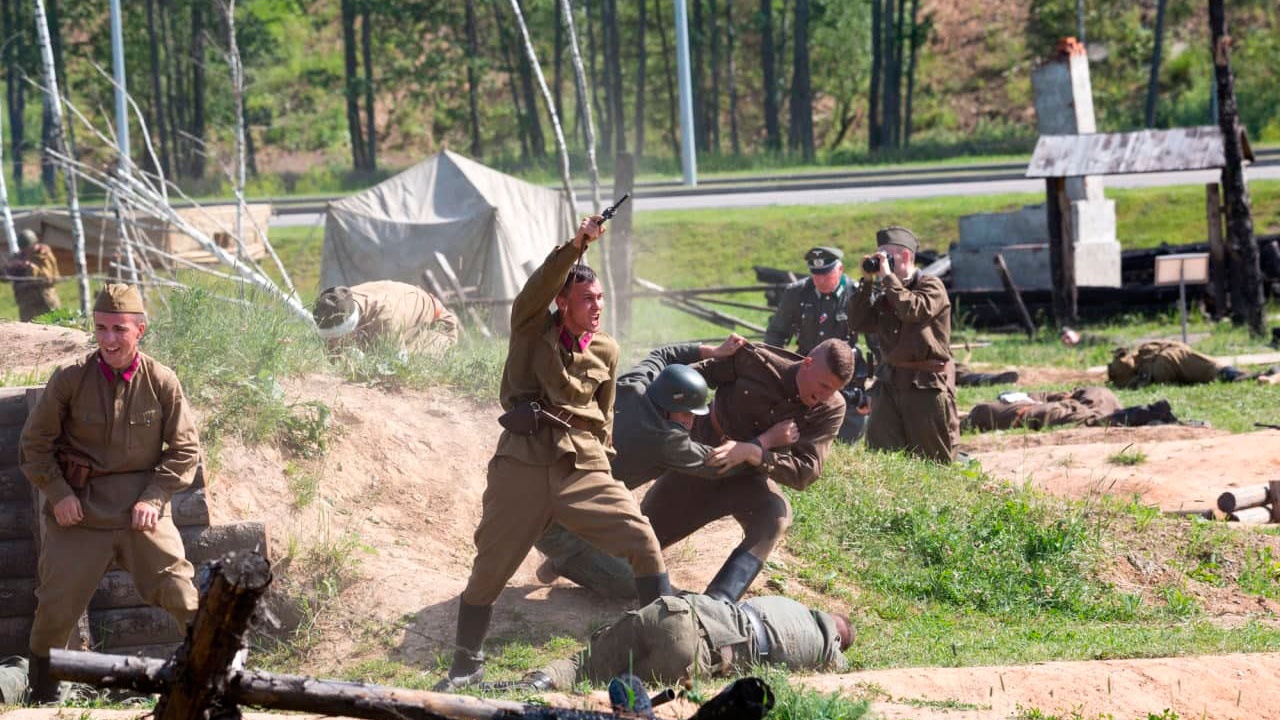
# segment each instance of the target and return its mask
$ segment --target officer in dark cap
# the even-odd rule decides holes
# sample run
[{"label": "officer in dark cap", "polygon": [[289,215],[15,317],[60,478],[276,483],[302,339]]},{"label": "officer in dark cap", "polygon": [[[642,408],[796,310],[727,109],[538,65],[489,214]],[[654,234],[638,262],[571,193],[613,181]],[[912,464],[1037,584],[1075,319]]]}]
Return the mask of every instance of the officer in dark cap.
[{"label": "officer in dark cap", "polygon": [[950,352],[950,302],[945,286],[938,278],[921,274],[915,264],[920,242],[910,230],[895,225],[877,231],[877,252],[863,259],[864,277],[849,303],[850,330],[877,334],[881,342],[882,362],[877,366],[875,387],[872,391],[872,414],[867,432],[867,447],[874,450],[904,450],[945,464],[953,461],[959,426],[955,397],[955,365]]},{"label": "officer in dark cap", "polygon": [[[765,344],[785,348],[795,337],[798,352],[805,356],[818,344],[830,338],[844,339],[855,351],[855,378],[842,391],[846,401],[846,415],[837,438],[852,444],[863,435],[870,410],[869,400],[863,390],[870,368],[857,347],[858,333],[850,331],[846,309],[855,284],[844,274],[841,249],[827,246],[816,246],[805,253],[805,260],[810,272],[810,277],[795,282],[784,290],[777,311],[770,319],[764,337]],[[873,349],[872,338],[868,336],[868,346]]]}]

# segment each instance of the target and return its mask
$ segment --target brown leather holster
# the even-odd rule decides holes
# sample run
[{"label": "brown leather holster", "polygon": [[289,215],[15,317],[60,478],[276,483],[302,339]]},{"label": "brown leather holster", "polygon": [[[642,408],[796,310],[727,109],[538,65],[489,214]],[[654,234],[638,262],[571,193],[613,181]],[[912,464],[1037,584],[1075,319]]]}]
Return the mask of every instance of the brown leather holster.
[{"label": "brown leather holster", "polygon": [[518,435],[531,436],[545,425],[565,431],[571,428],[590,429],[588,422],[571,414],[566,410],[549,405],[545,405],[537,401],[517,403],[512,409],[502,414],[498,419],[500,425],[508,431]]},{"label": "brown leather holster", "polygon": [[102,472],[95,470],[90,460],[79,453],[65,449],[59,449],[56,454],[56,459],[65,480],[74,490],[84,490],[93,478],[101,476]]}]

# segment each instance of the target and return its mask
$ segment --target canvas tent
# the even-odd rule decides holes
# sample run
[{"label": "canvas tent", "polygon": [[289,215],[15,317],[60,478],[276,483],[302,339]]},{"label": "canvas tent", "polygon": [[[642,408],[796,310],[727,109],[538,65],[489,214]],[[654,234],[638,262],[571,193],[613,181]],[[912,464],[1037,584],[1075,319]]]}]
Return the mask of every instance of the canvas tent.
[{"label": "canvas tent", "polygon": [[457,273],[462,285],[474,289],[478,297],[508,301],[493,305],[490,324],[498,333],[509,331],[510,302],[553,247],[571,236],[572,228],[569,205],[561,192],[530,184],[446,150],[361,193],[329,203],[326,216],[321,278],[322,286],[352,285],[373,280],[395,280],[423,287],[423,270],[440,273],[434,252],[442,253]]}]

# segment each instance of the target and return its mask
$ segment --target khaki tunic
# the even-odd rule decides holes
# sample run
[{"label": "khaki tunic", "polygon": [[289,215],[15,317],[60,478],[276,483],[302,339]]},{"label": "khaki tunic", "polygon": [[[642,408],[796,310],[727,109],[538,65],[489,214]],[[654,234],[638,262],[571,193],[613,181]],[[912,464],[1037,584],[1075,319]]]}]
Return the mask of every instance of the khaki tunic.
[{"label": "khaki tunic", "polygon": [[965,420],[965,426],[980,431],[990,431],[1024,427],[1035,430],[1062,425],[1075,424],[1096,425],[1122,408],[1119,401],[1111,391],[1101,387],[1074,388],[1071,392],[1039,393],[1029,393],[1029,401],[1013,402],[996,401],[976,404]]},{"label": "khaki tunic", "polygon": [[[192,483],[199,457],[199,437],[179,381],[170,369],[140,352],[138,366],[130,380],[105,378],[95,352],[76,364],[57,370],[28,418],[21,437],[20,460],[24,474],[45,499],[36,614],[29,644],[34,654],[44,657],[51,647],[62,647],[112,561],[129,570],[143,599],[168,611],[183,625],[193,615],[197,602],[192,565],[186,560],[180,535],[168,514],[169,498]],[[57,449],[68,449],[85,456],[102,476],[93,478],[84,490],[72,491],[56,462]],[[60,527],[52,516],[52,505],[74,493],[79,497],[85,520],[74,526]],[[130,530],[132,506],[139,501],[156,505],[162,516],[154,532]]]},{"label": "khaki tunic", "polygon": [[1115,358],[1107,365],[1108,379],[1119,388],[1130,389],[1152,384],[1174,383],[1179,384],[1196,384],[1216,381],[1221,366],[1211,357],[1196,351],[1186,344],[1175,341],[1152,341],[1140,345],[1134,353],[1122,348],[1115,351]]},{"label": "khaki tunic", "polygon": [[[586,649],[573,658],[556,661],[543,669],[559,689],[566,689],[581,681],[604,684],[617,675],[629,671],[644,681],[669,685],[687,678],[721,676],[748,671],[761,660],[748,616],[737,605],[702,595],[689,594],[681,596],[664,596],[593,634]],[[765,661],[795,670],[844,669],[848,667],[834,632],[835,622],[830,616],[783,597],[763,597],[748,601],[760,614],[773,647]]]},{"label": "khaki tunic", "polygon": [[477,553],[467,586],[462,595],[463,602],[477,607],[492,604],[535,542],[554,521],[609,554],[624,558],[636,575],[655,575],[666,571],[656,538],[629,490],[610,475],[609,444],[612,426],[618,346],[605,332],[595,333],[585,350],[567,350],[560,341],[559,318],[547,309],[562,287],[579,254],[570,243],[555,249],[522,289],[513,305],[508,353],[499,396],[504,410],[534,400],[572,414],[582,426],[562,430],[545,425],[528,437],[503,431],[488,470],[481,520],[475,534]]},{"label": "khaki tunic", "polygon": [[20,320],[26,322],[52,310],[60,308],[61,304],[56,288],[56,281],[59,277],[57,261],[51,249],[43,243],[36,243],[29,247],[20,257],[31,265],[23,267],[25,277],[12,280],[14,288],[15,301],[19,309]]},{"label": "khaki tunic", "polygon": [[950,351],[950,302],[945,287],[939,279],[917,273],[905,284],[893,274],[884,278],[878,294],[872,281],[864,279],[850,301],[849,315],[852,331],[879,334],[883,360],[877,369],[877,381],[872,394],[872,412],[867,433],[868,448],[882,450],[905,450],[939,462],[951,463],[958,438],[959,420],[955,404],[954,365]]},{"label": "khaki tunic", "polygon": [[359,345],[369,345],[381,337],[395,338],[406,349],[417,352],[440,352],[454,345],[458,339],[458,318],[434,296],[422,289],[409,284],[393,281],[374,281],[350,287],[354,300],[361,309],[360,318],[352,337]]}]

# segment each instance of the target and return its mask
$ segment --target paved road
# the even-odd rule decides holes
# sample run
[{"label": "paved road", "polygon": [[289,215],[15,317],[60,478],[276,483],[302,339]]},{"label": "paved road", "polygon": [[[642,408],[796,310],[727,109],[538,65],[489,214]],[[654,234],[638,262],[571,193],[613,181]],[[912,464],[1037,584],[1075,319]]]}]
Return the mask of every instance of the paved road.
[{"label": "paved road", "polygon": [[[1020,173],[1000,173],[990,177],[953,177],[946,179],[914,176],[859,180],[836,180],[820,183],[796,183],[802,187],[788,187],[782,183],[773,184],[768,189],[754,190],[749,186],[699,188],[692,193],[672,193],[649,197],[639,197],[634,200],[637,210],[664,210],[750,207],[774,205],[825,205],[945,196],[1020,193],[1044,193],[1044,180],[1019,177]],[[1104,177],[1105,188],[1130,188],[1177,185],[1202,185],[1219,180],[1220,174],[1217,170],[1120,175]],[[323,226],[323,212],[306,211],[272,216],[271,225],[275,227],[294,226]],[[1280,179],[1280,160],[1269,158],[1246,170],[1248,180]]]}]

